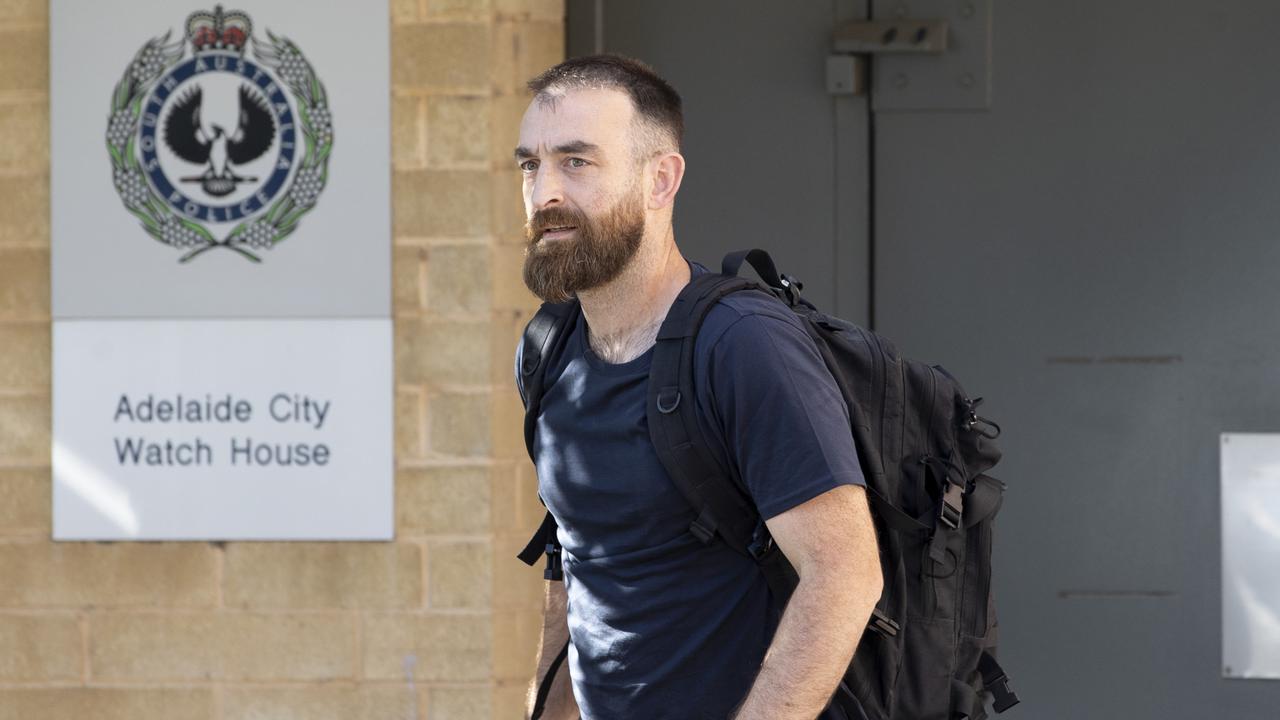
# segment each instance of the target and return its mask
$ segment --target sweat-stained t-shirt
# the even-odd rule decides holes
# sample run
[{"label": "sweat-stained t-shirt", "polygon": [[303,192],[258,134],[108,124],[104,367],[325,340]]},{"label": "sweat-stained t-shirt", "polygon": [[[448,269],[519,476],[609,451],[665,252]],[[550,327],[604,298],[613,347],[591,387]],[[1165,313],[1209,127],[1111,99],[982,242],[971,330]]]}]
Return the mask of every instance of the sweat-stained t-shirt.
[{"label": "sweat-stained t-shirt", "polygon": [[[608,364],[591,351],[581,315],[560,356],[549,360],[534,445],[540,495],[559,525],[571,644],[568,658],[574,693],[584,720],[724,719],[749,691],[781,615],[756,564],[718,541],[705,546],[688,531],[696,513],[669,478],[650,443],[645,407],[652,350],[625,364]],[[764,518],[771,518],[841,484],[864,484],[841,395],[799,319],[785,306],[760,292],[730,294],[710,311],[695,343],[695,382],[700,419],[713,451],[743,486]]]}]

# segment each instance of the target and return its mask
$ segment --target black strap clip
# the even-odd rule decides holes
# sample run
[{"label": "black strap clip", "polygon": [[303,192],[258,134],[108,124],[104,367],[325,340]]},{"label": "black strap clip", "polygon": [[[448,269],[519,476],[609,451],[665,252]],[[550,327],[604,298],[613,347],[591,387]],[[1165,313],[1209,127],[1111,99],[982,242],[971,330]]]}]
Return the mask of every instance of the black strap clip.
[{"label": "black strap clip", "polygon": [[899,624],[877,608],[873,609],[868,629],[876,632],[887,638],[891,638],[896,636],[900,632],[901,628]]},{"label": "black strap clip", "polygon": [[545,547],[546,561],[546,567],[544,571],[544,579],[552,581],[563,581],[563,571],[561,549],[555,542],[548,542]]},{"label": "black strap clip", "polygon": [[689,528],[690,532],[703,544],[709,544],[714,538],[716,530],[716,523],[712,518],[709,509],[704,507],[698,516],[691,524]]},{"label": "black strap clip", "polygon": [[993,708],[996,713],[1001,713],[1017,704],[1021,701],[1009,685],[1009,679],[1003,669],[991,654],[987,651],[983,651],[979,661],[979,671],[982,676],[984,689],[993,695]]},{"label": "black strap clip", "polygon": [[952,529],[958,529],[962,518],[964,501],[964,487],[948,480],[945,484],[945,489],[940,508],[940,521]]},{"label": "black strap clip", "polygon": [[747,548],[748,552],[754,560],[758,562],[762,561],[775,546],[772,537],[767,528],[765,522],[761,519],[757,523],[753,531],[751,541]]}]

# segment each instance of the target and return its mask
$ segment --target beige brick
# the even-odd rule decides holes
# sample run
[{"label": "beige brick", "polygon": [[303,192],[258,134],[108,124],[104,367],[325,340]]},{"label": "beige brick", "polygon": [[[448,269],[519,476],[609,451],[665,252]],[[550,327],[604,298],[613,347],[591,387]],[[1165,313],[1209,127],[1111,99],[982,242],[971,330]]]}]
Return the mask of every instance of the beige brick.
[{"label": "beige brick", "polygon": [[531,568],[514,557],[525,545],[530,538],[530,533],[497,533],[493,539],[494,552],[492,606],[496,610],[541,609],[544,590],[543,565],[540,561]]},{"label": "beige brick", "polygon": [[491,334],[491,355],[493,359],[490,383],[495,391],[518,398],[514,364],[515,355],[522,340],[524,328],[536,312],[537,304],[531,299],[529,303],[530,307],[524,310],[501,309],[493,314]]},{"label": "beige brick", "polygon": [[542,505],[538,494],[539,490],[536,470],[530,461],[521,462],[517,475],[516,486],[517,495],[516,499],[518,519],[516,527],[522,531],[528,529],[534,529],[541,523],[545,516],[546,508]]},{"label": "beige brick", "polygon": [[490,433],[490,393],[438,393],[428,397],[428,416],[431,451],[448,456],[479,457],[488,456],[492,448],[492,441]]},{"label": "beige brick", "polygon": [[427,17],[446,16],[479,16],[490,12],[490,0],[425,0]]},{"label": "beige brick", "polygon": [[64,681],[80,679],[82,666],[81,651],[82,642],[78,619],[70,615],[25,615],[0,615],[0,681]]},{"label": "beige brick", "polygon": [[0,177],[0,198],[5,199],[0,204],[0,245],[11,243],[29,243],[48,244],[50,231],[49,224],[49,178],[46,173],[22,176]]},{"label": "beige brick", "polygon": [[401,389],[396,392],[395,419],[395,454],[398,462],[409,461],[420,459],[425,456],[425,418],[424,395],[420,390],[409,390]]},{"label": "beige brick", "polygon": [[455,608],[468,608],[481,609],[489,607],[492,578],[492,552],[488,541],[460,541],[456,542],[431,542],[428,547],[428,573],[429,605],[436,609]]},{"label": "beige brick", "polygon": [[490,173],[490,192],[492,233],[498,244],[513,244],[523,248],[527,242],[524,229],[526,220],[522,188],[523,176],[518,170],[513,169],[509,171],[495,170]]},{"label": "beige brick", "polygon": [[426,307],[425,284],[427,249],[420,247],[395,247],[393,254],[393,306],[396,314],[410,314],[419,313]]},{"label": "beige brick", "polygon": [[491,288],[493,308],[500,310],[520,310],[537,309],[539,301],[525,284],[523,278],[523,271],[526,247],[522,241],[520,244],[511,244],[499,245],[493,248],[493,267]]},{"label": "beige brick", "polygon": [[488,235],[490,215],[489,196],[490,184],[488,172],[475,170],[433,170],[425,171],[396,172],[393,184],[393,224],[396,237],[482,237]]},{"label": "beige brick", "polygon": [[[0,170],[26,172],[36,174],[48,173],[49,159],[49,123],[48,108],[45,102],[0,105],[0,138],[5,138],[5,142],[0,143]],[[0,278],[0,288],[5,283]]]},{"label": "beige brick", "polygon": [[0,460],[13,464],[32,465],[44,465],[50,462],[50,445],[51,417],[50,396],[46,395],[0,397]]},{"label": "beige brick", "polygon": [[421,90],[449,90],[468,89],[478,92],[487,90],[489,77],[487,72],[490,42],[490,29],[487,23],[438,23],[434,24],[396,26],[392,31],[392,84],[398,88]]},{"label": "beige brick", "polygon": [[423,98],[410,96],[393,98],[392,107],[392,157],[393,167],[400,169],[416,169],[424,166],[424,135]]},{"label": "beige brick", "polygon": [[488,468],[481,467],[437,467],[400,471],[397,476],[396,488],[397,533],[401,535],[478,533],[487,532],[490,525],[491,500]]},{"label": "beige brick", "polygon": [[565,0],[494,0],[495,9],[501,16],[528,17],[562,20],[565,14]]},{"label": "beige brick", "polygon": [[279,607],[318,608],[411,608],[421,606],[422,571],[420,550],[416,545],[385,543],[234,543],[227,546],[224,569],[224,600],[229,606],[267,608]]},{"label": "beige brick", "polygon": [[494,459],[502,461],[518,461],[529,458],[523,428],[524,409],[517,391],[504,389],[502,391],[493,393],[490,410],[493,423],[491,428],[492,452]]},{"label": "beige brick", "polygon": [[57,688],[17,688],[0,690],[0,720],[133,720],[160,718],[167,720],[216,720],[213,691],[209,689],[102,688],[61,687]]},{"label": "beige brick", "polygon": [[223,720],[396,720],[421,717],[419,694],[412,686],[380,687],[313,685],[299,688],[230,688],[225,692]]},{"label": "beige brick", "polygon": [[513,152],[519,141],[519,129],[524,113],[530,104],[530,95],[526,92],[495,97],[491,100],[490,127],[490,161],[495,168],[506,170],[514,170],[517,166]]},{"label": "beige brick", "polygon": [[[491,717],[490,692],[488,688],[476,687],[435,687],[428,691],[428,707],[427,720],[473,720]],[[522,713],[503,716],[507,718],[520,718]]]},{"label": "beige brick", "polygon": [[517,684],[499,684],[493,691],[491,695],[492,713],[489,717],[493,720],[504,720],[508,718],[516,718],[523,717],[525,713],[527,689],[528,682],[524,682]]},{"label": "beige brick", "polygon": [[90,618],[90,664],[93,678],[105,680],[251,680],[257,682],[276,680],[311,681],[352,678],[355,650],[355,631],[350,614],[246,614],[241,613],[100,614]]},{"label": "beige brick", "polygon": [[427,99],[427,162],[433,166],[444,166],[489,163],[489,101],[487,97],[461,97],[439,96]]},{"label": "beige brick", "polygon": [[391,15],[393,24],[405,23],[412,22],[420,18],[420,10],[418,0],[392,0],[391,5]]},{"label": "beige brick", "polygon": [[213,550],[206,544],[129,543],[115,544],[25,542],[0,542],[0,594],[0,606],[147,606],[151,607],[210,606],[216,601]]},{"label": "beige brick", "polygon": [[[49,317],[50,274],[49,253],[48,249],[0,248],[0,319],[41,319]],[[0,106],[1,114],[4,106]]]},{"label": "beige brick", "polygon": [[495,611],[494,618],[494,677],[500,681],[519,682],[528,680],[536,664],[536,659],[542,623],[541,613],[534,609]]},{"label": "beige brick", "polygon": [[48,0],[0,0],[0,21],[4,22],[41,23],[48,22]]},{"label": "beige brick", "polygon": [[427,288],[428,306],[432,312],[445,314],[452,313],[487,313],[489,309],[491,286],[489,262],[490,248],[486,245],[441,245],[430,248],[427,266]]},{"label": "beige brick", "polygon": [[5,498],[0,504],[0,535],[32,535],[47,534],[50,529],[51,499],[51,480],[49,468],[39,469],[0,469],[0,497]]},{"label": "beige brick", "polygon": [[0,91],[47,91],[49,80],[49,34],[46,28],[12,29],[0,31]]},{"label": "beige brick", "polygon": [[555,20],[531,21],[515,21],[501,20],[494,25],[492,61],[494,87],[500,94],[518,94],[526,91],[527,83],[533,77],[563,60],[565,43],[563,22]]},{"label": "beige brick", "polygon": [[51,347],[50,326],[46,321],[31,322],[0,322],[0,373],[0,389],[48,391],[50,380]]},{"label": "beige brick", "polygon": [[487,384],[489,377],[489,324],[481,321],[439,321],[406,319],[396,324],[396,376],[399,382],[413,384]]},{"label": "beige brick", "polygon": [[367,616],[365,620],[363,632],[364,647],[363,664],[366,679],[403,680],[409,673],[416,681],[482,681],[488,679],[490,671],[491,626],[488,615],[431,614],[419,615],[396,614]]},{"label": "beige brick", "polygon": [[516,491],[517,473],[513,463],[504,463],[495,466],[491,475],[490,485],[492,529],[514,529],[519,526],[520,519],[516,501]]}]

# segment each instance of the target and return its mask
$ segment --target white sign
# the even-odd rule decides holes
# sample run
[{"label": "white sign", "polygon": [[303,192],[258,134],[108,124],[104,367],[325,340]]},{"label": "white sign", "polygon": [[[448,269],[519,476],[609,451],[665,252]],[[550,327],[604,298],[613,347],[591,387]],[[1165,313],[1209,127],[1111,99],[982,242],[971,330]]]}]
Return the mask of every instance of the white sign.
[{"label": "white sign", "polygon": [[393,535],[392,336],[390,310],[389,8],[262,0],[234,6],[142,0],[103,3],[51,0],[52,264],[54,339],[53,533],[59,540],[390,539]]},{"label": "white sign", "polygon": [[61,540],[136,539],[389,539],[392,525],[392,410],[389,383],[391,338],[388,325],[380,321],[121,321],[60,321],[54,329],[54,373],[59,380],[54,393],[54,537]]},{"label": "white sign", "polygon": [[1221,437],[1222,587],[1223,609],[1223,670],[1226,677],[1280,679],[1280,434],[1224,433]]}]

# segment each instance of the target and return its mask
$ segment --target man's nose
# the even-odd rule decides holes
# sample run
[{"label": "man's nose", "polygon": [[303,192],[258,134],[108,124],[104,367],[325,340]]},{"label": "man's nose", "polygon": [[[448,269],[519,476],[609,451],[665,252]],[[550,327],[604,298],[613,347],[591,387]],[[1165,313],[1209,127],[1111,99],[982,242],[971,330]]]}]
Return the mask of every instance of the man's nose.
[{"label": "man's nose", "polygon": [[534,178],[531,202],[534,210],[539,210],[549,206],[563,202],[563,187],[558,174],[554,170],[544,166],[539,168]]}]

